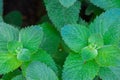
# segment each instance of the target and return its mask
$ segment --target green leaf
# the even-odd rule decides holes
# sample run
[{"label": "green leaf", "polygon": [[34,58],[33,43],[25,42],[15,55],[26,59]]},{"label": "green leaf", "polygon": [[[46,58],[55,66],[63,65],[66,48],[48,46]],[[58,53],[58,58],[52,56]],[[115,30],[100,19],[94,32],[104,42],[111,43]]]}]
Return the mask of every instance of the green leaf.
[{"label": "green leaf", "polygon": [[41,27],[37,26],[30,26],[32,27],[28,27],[26,28],[21,30],[19,36],[20,42],[22,42],[24,48],[26,48],[33,52],[35,52],[39,47],[41,43],[43,36],[43,32]]},{"label": "green leaf", "polygon": [[18,68],[21,64],[21,62],[17,60],[16,56],[15,56],[12,54],[5,53],[3,54],[4,53],[0,54],[0,74],[5,74],[9,72],[13,71]]},{"label": "green leaf", "polygon": [[89,37],[88,42],[89,44],[95,46],[97,49],[102,47],[104,44],[103,37],[99,34],[93,34]]},{"label": "green leaf", "polygon": [[29,61],[31,57],[31,52],[27,49],[22,49],[22,50],[19,54],[18,52],[17,59],[24,62],[26,61]]},{"label": "green leaf", "polygon": [[8,24],[1,22],[0,25],[0,52],[8,51],[7,50],[7,43],[11,41],[17,41],[18,39],[18,30],[12,26]]},{"label": "green leaf", "polygon": [[98,54],[97,50],[94,48],[88,46],[82,49],[80,55],[81,53],[82,58],[84,61],[88,61],[94,59]]},{"label": "green leaf", "polygon": [[2,16],[3,12],[3,0],[0,0],[0,16]]},{"label": "green leaf", "polygon": [[81,5],[79,1],[75,2],[74,5],[70,6],[72,7],[66,8],[60,4],[59,0],[44,0],[48,14],[48,15],[50,19],[58,30],[60,31],[63,26],[67,24],[72,24],[70,23],[74,24],[77,23],[78,19],[79,19],[80,5]]},{"label": "green leaf", "polygon": [[77,53],[79,53],[81,49],[85,47],[86,45],[87,47],[88,41],[87,43],[89,35],[90,34],[88,29],[84,26],[80,25],[66,25],[62,28],[61,33],[62,37],[65,42],[69,48]]},{"label": "green leaf", "polygon": [[113,8],[120,8],[120,0],[90,0],[90,2],[99,7],[105,10]]},{"label": "green leaf", "polygon": [[74,4],[77,0],[59,0],[62,5],[67,8],[68,8]]},{"label": "green leaf", "polygon": [[53,70],[43,63],[39,62],[32,62],[28,67],[26,72],[27,72],[26,78],[28,79],[26,80],[58,80],[58,79],[56,75]]},{"label": "green leaf", "polygon": [[20,42],[16,41],[10,41],[12,42],[8,42],[7,48],[8,48],[9,53],[16,54],[17,54],[22,50],[23,46]]},{"label": "green leaf", "polygon": [[97,74],[99,70],[99,66],[97,65],[95,61],[91,61],[84,63],[82,60],[82,59],[79,54],[74,54],[76,53],[72,54],[71,54],[68,56],[64,66],[63,73],[63,80],[93,80]]},{"label": "green leaf", "polygon": [[117,25],[114,27],[110,27],[108,31],[105,33],[104,38],[104,43],[107,45],[111,44],[115,45],[120,46],[120,24],[118,25]]},{"label": "green leaf", "polygon": [[100,68],[99,75],[101,79],[106,80],[120,80],[120,66],[116,67],[104,67]]},{"label": "green leaf", "polygon": [[18,75],[11,80],[26,80],[22,75]]},{"label": "green leaf", "polygon": [[[93,21],[93,23],[91,23],[89,27],[91,32],[94,33],[101,34],[99,35],[104,35],[106,31],[109,31],[107,30],[111,27],[116,27],[119,23],[120,25],[120,9],[118,8],[114,8],[116,9],[111,9],[106,11],[106,12],[102,14]],[[112,15],[112,16],[111,17],[111,15]]]},{"label": "green leaf", "polygon": [[[51,57],[51,56],[41,49],[39,49],[36,53],[31,56],[31,60],[34,61],[38,61],[44,63],[52,69],[54,70],[52,71],[56,71],[54,72],[58,73],[58,70],[55,63]],[[23,63],[22,68],[23,73],[26,74],[26,69],[30,63],[31,62],[27,63]]]},{"label": "green leaf", "polygon": [[17,26],[22,26],[22,14],[18,11],[11,11],[13,12],[10,12],[6,15],[4,17],[4,21],[9,24],[11,24]]},{"label": "green leaf", "polygon": [[[41,43],[41,48],[45,50],[49,53],[52,54],[56,53],[60,43],[60,37],[59,33],[55,30],[54,26],[49,23],[44,23],[40,26],[43,28],[44,35],[43,39]],[[52,46],[51,47],[51,45],[52,45]]]},{"label": "green leaf", "polygon": [[104,66],[115,66],[120,65],[120,49],[118,47],[110,45],[107,45],[103,47],[98,50],[98,56],[96,57],[96,61],[99,65],[103,67]]}]

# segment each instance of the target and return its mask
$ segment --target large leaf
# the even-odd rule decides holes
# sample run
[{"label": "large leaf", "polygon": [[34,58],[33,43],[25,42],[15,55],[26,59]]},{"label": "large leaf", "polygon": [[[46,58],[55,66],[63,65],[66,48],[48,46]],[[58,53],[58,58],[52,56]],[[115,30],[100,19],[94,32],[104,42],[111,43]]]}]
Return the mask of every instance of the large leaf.
[{"label": "large leaf", "polygon": [[[40,49],[36,52],[36,53],[32,55],[31,60],[34,61],[38,61],[44,63],[52,69],[54,70],[52,71],[56,71],[54,72],[58,73],[58,71],[55,63],[49,54],[48,54],[44,51]],[[25,75],[26,73],[25,74],[26,70],[26,69],[30,63],[31,62],[27,63],[24,63],[22,66],[22,70]]]},{"label": "large leaf", "polygon": [[107,45],[103,47],[98,50],[98,56],[96,58],[96,62],[101,66],[115,66],[120,65],[120,49],[118,47],[110,45]]},{"label": "large leaf", "polygon": [[[41,44],[41,48],[45,50],[49,53],[52,54],[56,53],[59,46],[60,40],[60,36],[56,30],[55,30],[54,26],[49,23],[44,23],[40,26],[43,28],[44,36]],[[52,46],[51,47],[51,45],[52,45]]]},{"label": "large leaf", "polygon": [[42,28],[38,26],[32,26],[21,30],[19,36],[20,41],[23,43],[23,47],[29,49],[33,52],[37,50],[39,47],[42,40],[43,34]]},{"label": "large leaf", "polygon": [[21,64],[21,62],[17,60],[16,56],[12,54],[5,53],[3,54],[4,53],[0,54],[0,74],[5,74],[14,70],[18,68]]},{"label": "large leaf", "polygon": [[116,67],[107,67],[109,68],[105,67],[100,68],[99,75],[101,79],[106,80],[120,80],[120,66]]},{"label": "large leaf", "polygon": [[64,66],[63,73],[63,80],[93,80],[94,78],[97,74],[99,70],[99,66],[97,65],[95,61],[91,61],[84,63],[82,60],[82,59],[79,54],[70,54],[67,58],[67,59]]},{"label": "large leaf", "polygon": [[74,4],[77,0],[59,0],[62,5],[67,8],[68,8]]},{"label": "large leaf", "polygon": [[120,8],[120,0],[90,0],[90,2],[97,6],[106,10],[108,9],[115,8]]},{"label": "large leaf", "polygon": [[120,9],[118,8],[114,8],[116,9],[111,9],[106,11],[106,12],[102,14],[94,20],[94,22],[89,25],[91,26],[89,26],[92,33],[97,33],[103,35],[104,35],[106,31],[109,31],[107,30],[111,27],[116,27],[119,23],[120,25]]},{"label": "large leaf", "polygon": [[43,63],[39,62],[32,62],[27,69],[26,73],[27,72],[26,78],[28,79],[26,80],[58,80],[57,76],[56,75],[53,70]]},{"label": "large leaf", "polygon": [[0,52],[5,51],[7,51],[7,43],[11,41],[17,41],[18,39],[18,34],[19,34],[17,29],[10,25],[2,22],[0,24]]},{"label": "large leaf", "polygon": [[76,2],[75,4],[68,8],[63,7],[60,3],[59,0],[44,0],[48,14],[48,15],[50,19],[58,30],[60,31],[61,27],[62,27],[67,24],[71,24],[72,22],[72,24],[77,23],[77,22],[79,18],[80,4],[80,2]]},{"label": "large leaf", "polygon": [[87,46],[89,34],[90,34],[88,29],[84,26],[78,25],[66,25],[62,28],[61,33],[63,39],[70,49],[78,53],[79,51],[80,53],[80,51],[83,47]]}]

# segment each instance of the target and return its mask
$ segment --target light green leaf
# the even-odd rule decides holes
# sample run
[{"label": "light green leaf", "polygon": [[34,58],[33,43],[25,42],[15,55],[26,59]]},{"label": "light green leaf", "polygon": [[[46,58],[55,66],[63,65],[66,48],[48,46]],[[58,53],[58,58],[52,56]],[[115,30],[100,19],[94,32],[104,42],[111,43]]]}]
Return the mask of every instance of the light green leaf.
[{"label": "light green leaf", "polygon": [[111,27],[116,27],[119,23],[120,25],[120,9],[118,8],[114,8],[116,9],[111,9],[106,11],[106,12],[102,14],[93,21],[93,23],[91,23],[89,27],[91,32],[94,33],[101,34],[99,35],[104,35],[106,31],[109,31],[107,30]]},{"label": "light green leaf", "polygon": [[[41,43],[41,48],[45,50],[49,53],[52,54],[56,53],[60,43],[60,35],[59,34],[54,27],[54,26],[49,23],[44,23],[40,26],[43,28],[44,35],[43,39]],[[51,47],[51,45],[52,45],[52,46]]]},{"label": "light green leaf", "polygon": [[28,79],[26,80],[58,80],[58,79],[56,75],[53,70],[43,63],[39,62],[32,62],[28,67],[26,72],[27,72],[26,78]]},{"label": "light green leaf", "polygon": [[103,67],[104,66],[115,66],[120,65],[120,49],[118,47],[110,45],[107,45],[103,47],[98,50],[98,56],[96,57],[96,61],[99,65]]},{"label": "light green leaf", "polygon": [[120,66],[116,67],[104,67],[100,68],[99,75],[101,79],[106,80],[120,80]]},{"label": "light green leaf", "polygon": [[7,43],[11,41],[17,41],[18,39],[18,30],[12,26],[8,24],[1,22],[0,23],[0,52],[7,51]]},{"label": "light green leaf", "polygon": [[22,75],[18,75],[16,76],[11,80],[26,80]]},{"label": "light green leaf", "polygon": [[59,0],[62,5],[67,8],[68,8],[74,4],[77,0]]},{"label": "light green leaf", "polygon": [[88,39],[89,35],[90,35],[89,31],[85,26],[79,25],[66,25],[62,28],[61,33],[62,37],[65,42],[69,48],[77,53],[79,53],[81,49],[88,45],[88,41],[87,43]]},{"label": "light green leaf", "polygon": [[9,52],[13,54],[17,54],[22,50],[23,46],[20,42],[16,41],[10,41],[12,42],[8,42],[7,47]]},{"label": "light green leaf", "polygon": [[113,8],[120,8],[120,0],[90,0],[90,2],[99,7],[105,10]]},{"label": "light green leaf", "polygon": [[74,5],[70,6],[72,7],[67,8],[63,7],[60,3],[59,0],[44,0],[48,14],[48,15],[50,19],[58,30],[60,31],[62,29],[60,28],[67,24],[72,24],[70,23],[75,24],[76,24],[79,18],[80,6],[81,5],[79,1],[75,2]]},{"label": "light green leaf", "polygon": [[99,34],[93,34],[89,37],[88,42],[89,44],[95,46],[97,49],[102,47],[104,44],[103,37]]},{"label": "light green leaf", "polygon": [[18,68],[21,64],[21,62],[17,60],[16,56],[12,54],[5,53],[3,54],[4,53],[0,54],[0,74],[5,74],[9,72],[13,71]]},{"label": "light green leaf", "polygon": [[36,26],[27,27],[27,28],[21,30],[19,36],[20,42],[22,42],[24,48],[26,48],[33,52],[35,52],[39,47],[41,43],[43,37],[43,33],[42,28],[36,25]]},{"label": "light green leaf", "polygon": [[98,54],[97,50],[94,48],[88,46],[82,49],[80,55],[81,53],[82,58],[84,61],[88,61],[94,59]]},{"label": "light green leaf", "polygon": [[93,80],[97,74],[99,70],[99,66],[97,65],[95,61],[91,61],[84,63],[82,60],[82,59],[79,54],[74,54],[76,53],[72,54],[74,53],[71,54],[68,56],[64,66],[63,73],[62,78],[63,76],[63,80]]},{"label": "light green leaf", "polygon": [[[58,73],[58,70],[55,63],[51,57],[51,56],[41,49],[39,49],[36,53],[31,56],[31,60],[34,61],[38,61],[44,63],[48,66],[54,71],[57,73]],[[22,70],[25,76],[26,72],[26,69],[30,63],[31,62],[25,62],[27,63],[23,63],[22,66]]]},{"label": "light green leaf", "polygon": [[27,61],[29,61],[31,57],[31,52],[27,49],[22,49],[22,51],[21,52],[17,54],[17,59],[24,62]]}]

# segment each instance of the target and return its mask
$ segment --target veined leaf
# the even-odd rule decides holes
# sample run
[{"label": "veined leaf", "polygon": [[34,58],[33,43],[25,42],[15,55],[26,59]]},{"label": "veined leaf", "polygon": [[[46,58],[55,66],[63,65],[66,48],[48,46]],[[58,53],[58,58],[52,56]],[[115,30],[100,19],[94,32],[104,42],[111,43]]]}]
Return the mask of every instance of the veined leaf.
[{"label": "veined leaf", "polygon": [[77,0],[59,0],[62,5],[67,8],[68,8],[74,4]]},{"label": "veined leaf", "polygon": [[82,60],[82,59],[79,54],[70,54],[67,58],[67,59],[64,66],[63,73],[63,77],[62,75],[63,79],[64,80],[93,80],[94,78],[97,74],[99,70],[99,66],[97,65],[95,61],[91,61],[84,63]]},{"label": "veined leaf", "polygon": [[120,8],[120,0],[90,0],[90,2],[99,7],[106,10],[108,9],[115,8]]},{"label": "veined leaf", "polygon": [[27,72],[26,78],[28,79],[26,80],[58,80],[58,79],[56,75],[53,70],[43,63],[39,62],[32,62],[28,67],[26,72]]},{"label": "veined leaf", "polygon": [[26,48],[33,52],[37,50],[39,47],[43,37],[43,32],[41,27],[37,26],[32,26],[21,30],[19,35],[19,39],[21,43],[22,42],[24,48]]},{"label": "veined leaf", "polygon": [[120,80],[120,66],[116,67],[104,67],[100,68],[99,75],[101,79],[106,80]]},{"label": "veined leaf", "polygon": [[2,22],[0,22],[0,52],[7,51],[7,43],[11,41],[17,41],[18,39],[18,34],[19,34],[17,29],[10,25]]},{"label": "veined leaf", "polygon": [[0,55],[0,74],[5,74],[14,70],[18,68],[21,64],[21,62],[17,60],[16,56],[15,56],[12,54],[7,53],[3,53],[1,54]]},{"label": "veined leaf", "polygon": [[[120,25],[120,9],[119,8],[115,8],[113,9],[107,10],[106,12],[100,15],[100,16],[95,19],[93,23],[91,23],[89,27],[91,32],[94,33],[101,34],[99,35],[104,35],[106,31],[109,31],[107,30],[111,27],[116,27],[119,23]],[[112,15],[112,16],[111,17],[111,15]]]},{"label": "veined leaf", "polygon": [[81,49],[85,47],[86,45],[87,47],[88,41],[87,43],[88,39],[89,35],[90,35],[89,31],[85,26],[79,25],[66,25],[62,28],[61,33],[62,37],[65,42],[70,49],[77,53],[79,53]]},{"label": "veined leaf", "polygon": [[98,50],[98,56],[96,57],[96,61],[99,65],[103,67],[106,66],[116,66],[120,65],[120,49],[118,47],[110,45],[107,45],[103,47]]},{"label": "veined leaf", "polygon": [[80,4],[80,2],[78,1],[74,3],[75,4],[68,8],[63,7],[60,3],[59,0],[44,0],[48,14],[48,15],[50,19],[58,30],[60,31],[62,29],[60,28],[67,24],[72,24],[70,23],[75,24],[76,24],[79,18]]}]

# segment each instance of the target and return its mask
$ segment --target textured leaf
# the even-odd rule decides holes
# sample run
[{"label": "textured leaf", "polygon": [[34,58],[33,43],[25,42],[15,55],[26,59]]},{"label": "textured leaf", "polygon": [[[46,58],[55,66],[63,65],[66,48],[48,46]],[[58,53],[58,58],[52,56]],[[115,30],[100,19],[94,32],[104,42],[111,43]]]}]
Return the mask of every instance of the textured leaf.
[{"label": "textured leaf", "polygon": [[[56,30],[55,30],[54,26],[49,23],[44,23],[40,26],[43,28],[44,36],[41,44],[41,48],[45,50],[49,53],[52,54],[56,53],[60,43],[60,36]],[[52,45],[52,46],[51,47],[51,45]]]},{"label": "textured leaf", "polygon": [[22,50],[19,54],[18,52],[17,59],[24,62],[26,61],[29,61],[31,57],[31,52],[27,49],[22,49]]},{"label": "textured leaf", "polygon": [[[44,63],[52,69],[53,69],[53,72],[54,70],[57,74],[58,71],[55,63],[49,54],[48,54],[44,51],[40,49],[36,52],[36,53],[32,55],[31,60],[34,61],[38,61]],[[24,63],[22,66],[23,73],[25,74],[26,70],[26,69],[30,63],[31,62],[27,63]]]},{"label": "textured leaf", "polygon": [[107,45],[112,44],[120,46],[120,24],[118,25],[117,25],[114,27],[110,27],[108,31],[105,33],[104,38],[104,43]]},{"label": "textured leaf", "polygon": [[72,24],[70,23],[74,24],[77,23],[77,22],[79,18],[80,4],[81,3],[77,1],[75,4],[68,8],[63,7],[60,3],[59,0],[44,0],[48,14],[48,15],[50,19],[58,30],[60,31],[61,27],[62,27],[67,24]]},{"label": "textured leaf", "polygon": [[62,5],[67,8],[68,8],[74,4],[77,0],[59,0]]},{"label": "textured leaf", "polygon": [[88,40],[89,44],[95,46],[97,49],[100,48],[104,45],[103,37],[99,34],[92,34],[89,38]]},{"label": "textured leaf", "polygon": [[[91,26],[89,26],[92,33],[97,33],[103,35],[104,35],[106,31],[109,31],[107,30],[111,27],[116,27],[119,23],[120,25],[120,9],[116,8],[115,9],[111,9],[106,11],[106,12],[102,14],[94,20],[94,22],[89,25]],[[111,15],[112,15],[112,16],[111,17]]]},{"label": "textured leaf", "polygon": [[96,58],[96,62],[101,66],[115,66],[120,65],[120,49],[118,47],[110,45],[107,45],[103,47],[98,50],[98,56]]},{"label": "textured leaf", "polygon": [[18,68],[21,64],[21,62],[17,60],[16,56],[13,55],[13,54],[3,53],[5,54],[0,54],[0,74],[5,74],[14,70]]},{"label": "textured leaf", "polygon": [[18,75],[11,80],[26,80],[22,75]]},{"label": "textured leaf", "polygon": [[89,34],[90,34],[88,29],[84,26],[78,25],[67,25],[63,27],[61,31],[61,34],[63,39],[69,48],[74,51],[78,53],[80,52],[80,50],[86,46],[87,46]]},{"label": "textured leaf", "polygon": [[18,39],[18,30],[12,26],[8,24],[1,22],[0,25],[0,52],[7,51],[7,43],[11,41],[17,41]]},{"label": "textured leaf", "polygon": [[97,50],[94,48],[88,46],[82,49],[80,54],[81,54],[83,60],[86,61],[94,59],[98,54]]},{"label": "textured leaf", "polygon": [[106,80],[120,80],[120,66],[116,67],[107,67],[109,68],[105,67],[100,68],[99,75],[101,79]]},{"label": "textured leaf", "polygon": [[90,2],[97,6],[106,10],[108,9],[115,8],[120,8],[120,0],[90,0]]},{"label": "textured leaf", "polygon": [[28,67],[26,72],[27,72],[26,78],[28,79],[26,80],[58,80],[58,79],[56,75],[53,70],[43,63],[39,62],[32,62]]},{"label": "textured leaf", "polygon": [[23,43],[23,47],[28,49],[32,51],[32,52],[36,51],[39,47],[42,40],[43,34],[42,28],[38,26],[32,26],[21,30],[20,33],[20,37],[19,37],[21,42]]},{"label": "textured leaf", "polygon": [[3,0],[0,0],[0,16],[2,16],[3,12]]},{"label": "textured leaf", "polygon": [[8,42],[7,46],[8,50],[10,53],[15,54],[19,53],[22,49],[23,47],[21,43],[17,41],[10,41],[12,42]]},{"label": "textured leaf", "polygon": [[94,78],[97,74],[99,70],[99,68],[97,64],[96,65],[95,61],[91,61],[84,63],[82,60],[82,59],[79,54],[70,54],[67,58],[67,59],[64,66],[63,73],[63,80],[93,80]]}]

